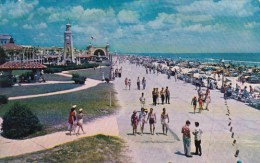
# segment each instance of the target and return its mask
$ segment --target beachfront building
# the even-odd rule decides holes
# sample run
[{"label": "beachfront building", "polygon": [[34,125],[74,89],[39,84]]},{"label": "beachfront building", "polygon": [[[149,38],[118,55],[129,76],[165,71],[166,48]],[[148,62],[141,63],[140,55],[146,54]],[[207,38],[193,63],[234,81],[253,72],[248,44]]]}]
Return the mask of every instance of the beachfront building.
[{"label": "beachfront building", "polygon": [[76,63],[79,64],[83,63],[85,61],[97,61],[110,60],[111,57],[109,51],[109,47],[110,47],[108,43],[107,42],[106,46],[98,46],[100,47],[95,46],[90,43],[86,48],[86,50],[79,51],[78,54],[74,56],[76,56]]},{"label": "beachfront building", "polygon": [[22,60],[23,52],[23,47],[14,43],[14,39],[11,37],[9,42],[5,44],[0,46],[4,51],[6,55],[8,60],[11,61],[13,61]]},{"label": "beachfront building", "polygon": [[9,34],[0,34],[0,46],[10,43],[10,39],[13,37]]},{"label": "beachfront building", "polygon": [[64,64],[68,62],[73,62],[74,64],[75,60],[74,56],[73,41],[72,36],[71,25],[72,24],[68,23],[66,25],[66,31],[64,33],[64,46],[63,61]]}]

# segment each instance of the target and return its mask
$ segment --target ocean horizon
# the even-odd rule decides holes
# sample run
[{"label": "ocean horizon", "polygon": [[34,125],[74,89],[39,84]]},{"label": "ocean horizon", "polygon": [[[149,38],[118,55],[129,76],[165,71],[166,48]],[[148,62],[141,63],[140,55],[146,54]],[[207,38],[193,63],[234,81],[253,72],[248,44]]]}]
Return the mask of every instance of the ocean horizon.
[{"label": "ocean horizon", "polygon": [[219,62],[223,59],[225,63],[230,63],[230,62],[234,64],[239,65],[255,66],[260,67],[260,53],[129,53],[125,54],[118,54],[121,55],[133,55],[150,57],[157,58],[164,58],[176,60],[182,59],[185,60],[189,60],[205,62],[212,62],[216,63]]}]

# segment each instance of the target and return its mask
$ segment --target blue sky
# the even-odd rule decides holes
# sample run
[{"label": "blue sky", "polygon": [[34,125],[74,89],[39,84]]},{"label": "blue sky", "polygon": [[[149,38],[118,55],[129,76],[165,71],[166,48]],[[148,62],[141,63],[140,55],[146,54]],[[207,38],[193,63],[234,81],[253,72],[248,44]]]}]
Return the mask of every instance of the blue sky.
[{"label": "blue sky", "polygon": [[[48,0],[0,0],[0,34],[12,34],[15,39],[17,44],[21,44],[45,46],[63,46],[63,34],[65,30],[65,25],[69,18],[72,27],[74,47],[84,49],[91,42],[95,45],[100,46],[104,45],[108,42],[111,46],[111,50],[130,53],[140,52],[190,53],[245,52],[260,52],[260,0],[153,0]],[[92,35],[96,40],[91,40]]]}]

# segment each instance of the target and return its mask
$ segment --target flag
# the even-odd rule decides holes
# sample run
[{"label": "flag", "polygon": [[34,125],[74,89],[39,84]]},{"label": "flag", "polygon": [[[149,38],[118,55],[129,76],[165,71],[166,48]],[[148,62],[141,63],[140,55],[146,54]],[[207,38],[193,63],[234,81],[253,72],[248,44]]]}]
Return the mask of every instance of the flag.
[{"label": "flag", "polygon": [[90,39],[95,41],[97,39],[92,36],[91,37],[92,38]]}]

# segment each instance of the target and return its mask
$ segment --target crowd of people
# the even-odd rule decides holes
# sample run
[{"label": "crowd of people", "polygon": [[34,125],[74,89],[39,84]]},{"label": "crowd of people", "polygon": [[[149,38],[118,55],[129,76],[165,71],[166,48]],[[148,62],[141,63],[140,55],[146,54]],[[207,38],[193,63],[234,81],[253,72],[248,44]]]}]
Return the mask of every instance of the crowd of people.
[{"label": "crowd of people", "polygon": [[[131,117],[131,124],[133,128],[133,135],[136,135],[137,133],[137,128],[139,124],[140,126],[140,134],[142,135],[144,132],[144,127],[146,123],[149,123],[150,129],[150,134],[153,135],[154,135],[155,131],[155,125],[157,121],[156,114],[153,110],[153,108],[150,108],[150,111],[146,110],[143,106],[141,109],[141,112],[140,110],[138,115],[137,112],[138,111],[133,111],[133,113]],[[169,116],[167,112],[166,114],[166,110],[167,109],[163,108],[160,118],[162,127],[163,135],[167,135],[168,129],[169,120]]]}]

